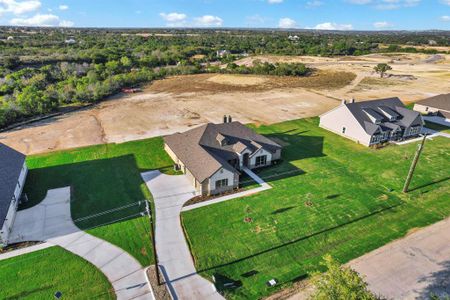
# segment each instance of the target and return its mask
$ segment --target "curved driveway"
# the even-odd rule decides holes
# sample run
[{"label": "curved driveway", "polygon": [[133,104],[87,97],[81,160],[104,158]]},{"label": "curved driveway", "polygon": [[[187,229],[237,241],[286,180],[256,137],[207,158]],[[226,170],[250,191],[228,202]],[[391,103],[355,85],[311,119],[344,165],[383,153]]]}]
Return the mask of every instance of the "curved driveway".
[{"label": "curved driveway", "polygon": [[141,174],[143,178],[150,190],[154,199],[156,210],[156,230],[155,235],[158,258],[159,265],[163,273],[167,285],[174,299],[224,299],[216,290],[213,284],[196,273],[196,269],[181,226],[180,214],[184,203],[196,195],[191,183],[185,175],[171,176],[163,174],[158,171],[151,171]]},{"label": "curved driveway", "polygon": [[48,191],[46,198],[36,206],[18,212],[11,233],[11,242],[32,241],[45,241],[50,244],[57,245],[81,257],[96,266],[108,279],[111,283],[118,299],[154,299],[151,289],[148,284],[144,269],[136,259],[120,248],[80,230],[72,221],[70,210],[70,188],[67,187]]}]

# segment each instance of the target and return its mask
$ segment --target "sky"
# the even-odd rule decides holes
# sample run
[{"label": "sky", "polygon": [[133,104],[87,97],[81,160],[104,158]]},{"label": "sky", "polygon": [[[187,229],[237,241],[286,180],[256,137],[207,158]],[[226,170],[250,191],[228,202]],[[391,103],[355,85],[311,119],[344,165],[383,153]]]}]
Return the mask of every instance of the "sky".
[{"label": "sky", "polygon": [[282,0],[0,0],[0,25],[37,26],[94,27],[192,27],[287,28],[337,30],[428,30],[433,29],[450,30],[450,0]]}]

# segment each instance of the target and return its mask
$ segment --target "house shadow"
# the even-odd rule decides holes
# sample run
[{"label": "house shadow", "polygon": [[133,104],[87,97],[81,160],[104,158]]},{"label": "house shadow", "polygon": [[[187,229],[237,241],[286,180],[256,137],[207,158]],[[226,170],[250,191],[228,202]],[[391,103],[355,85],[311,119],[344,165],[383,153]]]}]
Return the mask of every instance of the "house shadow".
[{"label": "house shadow", "polygon": [[30,168],[23,191],[27,195],[28,201],[20,205],[18,209],[24,209],[32,207],[44,200],[48,190],[71,186],[71,214],[75,224],[81,229],[85,229],[139,217],[144,210],[146,197],[142,188],[143,182],[134,155],[130,154],[111,158],[86,161],[34,169]]},{"label": "house shadow", "polygon": [[286,132],[264,135],[283,147],[282,151],[281,160],[269,167],[254,170],[255,173],[267,182],[272,182],[287,178],[305,174],[305,171],[301,169],[302,160],[327,156],[323,153],[324,137],[318,136],[307,135],[308,131],[292,133],[296,131],[291,130]]},{"label": "house shadow", "polygon": [[418,280],[421,283],[427,283],[426,287],[420,291],[419,299],[448,299],[450,296],[450,259],[439,264],[442,268],[441,270],[434,272],[427,276],[424,276]]}]

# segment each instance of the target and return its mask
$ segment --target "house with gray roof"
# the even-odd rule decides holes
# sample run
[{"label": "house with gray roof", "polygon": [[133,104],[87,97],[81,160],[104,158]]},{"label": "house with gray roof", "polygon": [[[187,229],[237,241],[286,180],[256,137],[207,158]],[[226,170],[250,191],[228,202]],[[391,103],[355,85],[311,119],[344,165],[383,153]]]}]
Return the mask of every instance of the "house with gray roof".
[{"label": "house with gray roof", "polygon": [[422,117],[419,113],[406,108],[399,98],[391,98],[358,102],[351,100],[348,104],[345,100],[336,108],[320,116],[320,127],[355,141],[366,146],[374,146],[391,141],[398,141],[418,136],[422,132],[422,128],[424,123]]},{"label": "house with gray roof", "polygon": [[230,118],[224,118],[225,122],[220,124],[209,123],[182,133],[177,133],[164,138],[166,151],[173,160],[178,168],[192,180],[192,184],[201,195],[212,195],[232,190],[238,187],[239,183],[240,172],[245,167],[252,169],[268,166],[280,159],[282,147],[268,138],[258,134],[239,122],[232,122]]},{"label": "house with gray roof", "polygon": [[0,144],[0,230],[0,248],[8,245],[8,238],[12,228],[15,218],[18,205],[22,192],[25,180],[28,170],[25,161],[25,155],[1,143]]},{"label": "house with gray roof", "polygon": [[450,122],[450,93],[446,94],[443,94],[428,98],[417,102],[414,106],[414,110],[428,116],[432,117],[436,117],[438,120],[443,121]]}]

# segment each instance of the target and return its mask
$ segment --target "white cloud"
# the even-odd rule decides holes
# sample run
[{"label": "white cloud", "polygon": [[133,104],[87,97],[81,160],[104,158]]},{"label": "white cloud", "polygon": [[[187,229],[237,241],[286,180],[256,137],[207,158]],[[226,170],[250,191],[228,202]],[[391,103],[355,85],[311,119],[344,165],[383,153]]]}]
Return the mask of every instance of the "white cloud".
[{"label": "white cloud", "polygon": [[59,24],[60,27],[72,27],[76,24],[74,22],[66,20],[62,20]]},{"label": "white cloud", "polygon": [[11,25],[20,26],[43,26],[45,27],[54,26],[69,27],[74,26],[74,23],[70,21],[65,20],[61,20],[58,16],[51,14],[36,14],[35,16],[28,18],[15,18],[9,21]]},{"label": "white cloud", "polygon": [[447,5],[449,5],[450,7],[450,0],[441,0],[441,3]]},{"label": "white cloud", "polygon": [[187,15],[183,13],[171,12],[173,13],[160,13],[160,16],[168,23],[165,25],[172,27],[178,27],[185,26],[186,24]]},{"label": "white cloud", "polygon": [[296,28],[297,26],[297,22],[294,20],[290,18],[281,18],[279,21],[278,26],[279,28],[283,28],[287,29],[292,28]]},{"label": "white cloud", "polygon": [[7,0],[0,0],[0,15],[1,15],[5,13],[11,13],[15,15],[20,15],[38,10],[41,6],[41,2],[36,0],[25,1]]},{"label": "white cloud", "polygon": [[[392,10],[401,8],[406,7],[412,7],[416,6],[420,4],[421,0],[347,0],[345,1],[352,4],[363,5],[370,5],[377,9],[382,10]],[[450,3],[450,0],[442,0],[445,1],[449,1]]]},{"label": "white cloud", "polygon": [[446,22],[450,22],[450,16],[446,15],[447,16],[443,16],[439,19],[442,19],[440,20]]},{"label": "white cloud", "polygon": [[266,1],[270,4],[278,4],[283,2],[285,0],[268,0]]},{"label": "white cloud", "polygon": [[340,24],[328,22],[324,22],[326,23],[317,24],[314,28],[314,29],[323,30],[352,30],[353,28],[354,27],[350,24]]},{"label": "white cloud", "polygon": [[379,21],[381,22],[377,22],[373,23],[373,27],[377,29],[381,29],[394,27],[392,26],[394,25],[390,23],[385,21]]},{"label": "white cloud", "polygon": [[67,5],[61,4],[63,5],[59,5],[59,9],[63,11],[66,10],[70,9],[69,8],[69,6]]},{"label": "white cloud", "polygon": [[306,3],[306,7],[308,8],[312,8],[321,6],[325,3],[319,0],[311,0]]},{"label": "white cloud", "polygon": [[195,18],[195,25],[205,27],[218,26],[222,26],[223,24],[223,19],[219,18],[221,17],[210,15],[206,15],[199,17]]}]

